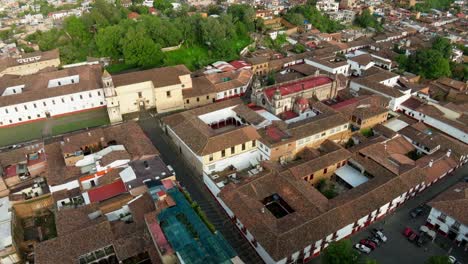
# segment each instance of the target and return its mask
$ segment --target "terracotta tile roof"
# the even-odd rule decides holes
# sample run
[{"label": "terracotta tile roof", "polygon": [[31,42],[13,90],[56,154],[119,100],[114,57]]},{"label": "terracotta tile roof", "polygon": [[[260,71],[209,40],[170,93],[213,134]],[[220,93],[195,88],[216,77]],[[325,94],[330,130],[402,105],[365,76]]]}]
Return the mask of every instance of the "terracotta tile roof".
[{"label": "terracotta tile roof", "polygon": [[122,180],[118,180],[113,183],[106,185],[100,186],[92,189],[88,191],[89,198],[91,203],[103,201],[123,193],[127,191],[125,186]]},{"label": "terracotta tile roof", "polygon": [[260,137],[255,128],[249,125],[245,125],[221,132],[215,130],[201,120],[198,116],[204,114],[229,107],[240,105],[243,102],[238,98],[228,100],[179,113],[162,118],[163,122],[171,128],[184,143],[188,145],[191,150],[197,154],[203,156],[237,145],[260,138]]},{"label": "terracotta tile roof", "polygon": [[237,115],[244,119],[249,123],[254,125],[258,125],[265,121],[266,119],[262,116],[247,106],[243,104],[241,104],[233,108],[233,111],[237,113]]},{"label": "terracotta tile roof", "polygon": [[117,152],[105,158],[104,162],[108,164],[116,159],[129,158],[132,160],[136,160],[146,156],[154,155],[159,153],[147,136],[144,133],[136,122],[125,122],[125,123],[104,128],[93,129],[88,131],[65,135],[60,138],[61,142],[54,142],[45,146],[45,151],[47,155],[47,165],[48,171],[47,176],[47,180],[50,185],[58,185],[83,176],[79,168],[75,166],[66,166],[63,156],[65,150],[72,152],[79,150],[81,146],[102,141],[102,146],[106,146],[109,141],[115,140],[116,143],[124,146],[127,153]]},{"label": "terracotta tile roof", "polygon": [[[274,170],[237,184],[232,183],[226,186],[219,195],[222,199],[266,251],[277,261],[290,255],[350,224],[382,206],[413,187],[424,180],[423,172],[417,167],[399,176],[389,173],[385,176],[378,174],[375,178],[332,199],[328,200],[314,188],[309,185],[303,180],[296,179],[288,170],[280,172]],[[265,207],[261,202],[264,198],[276,193],[296,211],[277,220],[268,210],[261,210]]]},{"label": "terracotta tile roof", "polygon": [[360,65],[367,65],[373,61],[373,57],[371,55],[367,54],[362,54],[357,56],[349,58],[349,60],[356,62]]},{"label": "terracotta tile roof", "polygon": [[198,96],[201,96],[216,92],[216,89],[214,84],[208,80],[206,76],[199,76],[201,77],[192,78],[192,88],[183,89],[182,92],[184,98],[190,98]]},{"label": "terracotta tile roof", "polygon": [[56,238],[39,243],[35,247],[35,263],[42,264],[48,264],[52,261],[55,263],[77,263],[80,256],[98,249],[111,245],[113,241],[113,237],[110,222],[103,222],[98,224],[92,225],[76,231],[65,234]]},{"label": "terracotta tile roof", "polygon": [[191,73],[185,65],[176,65],[178,66],[173,66],[157,68],[146,70],[127,73],[112,75],[112,79],[115,87],[122,86],[144,82],[148,81],[152,81],[155,88],[164,87],[181,83],[179,77],[183,75],[187,75]]},{"label": "terracotta tile roof", "polygon": [[298,164],[293,164],[289,169],[293,176],[299,179],[303,179],[306,176],[310,175],[330,166],[347,159],[351,157],[351,153],[345,149],[341,148],[340,149],[326,153],[318,157],[303,161]]},{"label": "terracotta tile roof", "polygon": [[455,89],[461,91],[467,90],[468,88],[468,84],[465,83],[460,81],[455,80],[450,78],[445,77],[441,77],[433,82],[438,83],[450,88]]},{"label": "terracotta tile roof", "polygon": [[[5,106],[22,103],[58,96],[81,92],[95,89],[102,88],[102,79],[101,81],[102,67],[99,65],[88,65],[70,68],[57,71],[46,72],[42,72],[31,75],[21,76],[7,76],[0,77],[0,94],[2,94],[5,89],[13,86],[24,85],[23,92],[6,96],[0,96],[0,107]],[[52,88],[48,88],[49,79],[50,80],[75,75],[79,75],[79,82]]]},{"label": "terracotta tile roof", "polygon": [[459,222],[467,226],[468,226],[468,183],[462,182],[453,186],[439,195],[427,204],[433,207],[447,215],[455,219]]},{"label": "terracotta tile roof", "polygon": [[[59,59],[59,52],[58,48],[53,50],[47,51],[42,52],[38,51],[35,52],[22,54],[21,58],[26,59],[24,58],[28,58],[40,56],[39,60],[35,61],[35,63],[40,63],[46,61],[55,59]],[[0,70],[10,67],[16,66],[24,64],[29,64],[27,63],[19,63],[16,58],[6,57],[0,59]]]},{"label": "terracotta tile roof", "polygon": [[322,86],[328,84],[332,83],[333,80],[331,78],[324,76],[309,76],[300,79],[267,87],[263,91],[270,101],[278,88],[282,96],[286,96],[292,94]]}]

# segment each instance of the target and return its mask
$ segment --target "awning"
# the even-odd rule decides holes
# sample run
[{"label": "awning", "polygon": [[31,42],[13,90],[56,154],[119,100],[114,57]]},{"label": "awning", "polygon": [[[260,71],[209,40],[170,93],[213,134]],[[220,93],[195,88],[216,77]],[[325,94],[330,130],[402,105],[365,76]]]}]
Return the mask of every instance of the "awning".
[{"label": "awning", "polygon": [[335,175],[336,175],[344,181],[353,187],[356,187],[368,181],[369,179],[358,171],[352,167],[348,165],[345,165],[335,171]]}]

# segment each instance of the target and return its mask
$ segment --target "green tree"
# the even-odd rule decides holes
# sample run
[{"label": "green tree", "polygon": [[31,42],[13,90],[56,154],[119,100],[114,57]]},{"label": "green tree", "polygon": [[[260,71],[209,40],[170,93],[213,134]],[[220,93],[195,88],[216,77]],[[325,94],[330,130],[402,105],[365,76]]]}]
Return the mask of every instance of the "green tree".
[{"label": "green tree", "polygon": [[449,60],[445,59],[439,51],[430,49],[426,49],[422,50],[418,50],[415,54],[410,56],[408,64],[410,66],[414,69],[413,71],[419,74],[423,77],[429,79],[435,79],[440,77],[449,76],[451,75],[450,68]]},{"label": "green tree", "polygon": [[220,15],[223,11],[223,10],[220,5],[217,5],[211,4],[207,7],[207,11],[208,15]]},{"label": "green tree", "polygon": [[453,49],[452,45],[448,39],[438,36],[438,38],[437,36],[432,44],[432,49],[436,50],[440,52],[444,58],[449,59],[451,58],[452,54],[452,49]]},{"label": "green tree", "polygon": [[337,242],[333,242],[325,249],[322,260],[322,263],[327,264],[357,264],[359,260],[359,253],[355,250],[353,248],[351,241],[344,239],[346,240],[341,240]]},{"label": "green tree", "polygon": [[376,29],[377,31],[381,31],[382,29],[382,27],[380,23],[378,22],[376,17],[372,15],[368,9],[365,9],[361,14],[356,16],[354,22],[357,25],[363,28],[367,28],[370,27]]},{"label": "green tree", "polygon": [[136,29],[130,28],[125,37],[122,41],[124,59],[127,64],[136,65],[142,67],[146,67],[158,65],[162,62],[163,54],[159,45],[155,43],[151,38],[147,36],[143,28],[137,27]]},{"label": "green tree", "polygon": [[66,34],[70,39],[74,45],[78,45],[82,47],[86,47],[89,43],[90,39],[91,41],[92,36],[88,29],[84,23],[81,19],[75,16],[67,17],[64,21],[64,31]]},{"label": "green tree", "polygon": [[426,262],[426,264],[450,264],[451,262],[449,260],[448,256],[431,256]]},{"label": "green tree", "polygon": [[125,35],[122,27],[117,25],[110,26],[99,30],[96,36],[96,43],[99,53],[103,56],[108,56],[114,59],[119,59],[122,55],[122,48],[121,41]]},{"label": "green tree", "polygon": [[244,4],[233,4],[235,5],[230,5],[227,10],[227,13],[232,15],[232,16],[234,23],[240,22],[245,24],[245,25],[249,31],[253,31],[255,27],[254,23],[255,15],[255,11],[251,6]]},{"label": "green tree", "polygon": [[298,26],[303,25],[305,19],[303,15],[299,13],[293,13],[289,16],[288,16],[287,20],[291,23]]}]

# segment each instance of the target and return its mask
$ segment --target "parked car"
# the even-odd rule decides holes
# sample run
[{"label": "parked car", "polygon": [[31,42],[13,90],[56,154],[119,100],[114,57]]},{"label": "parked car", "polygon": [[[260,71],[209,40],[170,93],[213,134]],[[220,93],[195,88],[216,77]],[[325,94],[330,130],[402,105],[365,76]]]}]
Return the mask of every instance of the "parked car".
[{"label": "parked car", "polygon": [[377,238],[383,242],[386,242],[387,241],[387,237],[383,234],[382,230],[376,229],[375,228],[372,230],[372,234]]},{"label": "parked car", "polygon": [[358,243],[357,245],[356,243],[354,247],[361,252],[368,254],[371,252],[371,249],[364,245]]},{"label": "parked car", "polygon": [[403,235],[408,238],[409,241],[412,242],[417,241],[418,237],[419,237],[417,233],[415,231],[408,227],[406,227],[403,231]]},{"label": "parked car", "polygon": [[377,238],[373,236],[369,236],[367,239],[373,242],[378,246],[380,245],[381,241]]},{"label": "parked car", "polygon": [[419,206],[417,207],[412,210],[411,209],[410,215],[412,218],[416,218],[422,214],[424,212],[423,207],[424,206]]},{"label": "parked car", "polygon": [[372,241],[367,239],[363,239],[359,241],[361,242],[360,243],[363,245],[364,245],[372,250],[376,249],[377,247],[377,245]]},{"label": "parked car", "polygon": [[421,233],[418,238],[416,242],[417,246],[421,247],[422,246],[428,242],[428,240],[426,236],[425,237],[424,233]]},{"label": "parked car", "polygon": [[456,258],[453,256],[448,256],[449,262],[452,263],[452,264],[457,262]]}]

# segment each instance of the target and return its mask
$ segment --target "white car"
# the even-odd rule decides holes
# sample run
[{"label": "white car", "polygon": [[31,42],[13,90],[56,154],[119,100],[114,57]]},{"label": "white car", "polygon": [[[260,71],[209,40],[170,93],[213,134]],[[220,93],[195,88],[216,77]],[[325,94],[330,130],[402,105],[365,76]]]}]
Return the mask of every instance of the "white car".
[{"label": "white car", "polygon": [[455,257],[453,256],[449,256],[448,258],[450,263],[456,263],[457,261]]},{"label": "white car", "polygon": [[373,233],[373,235],[383,242],[386,242],[387,241],[387,237],[379,230],[375,230],[371,233]]},{"label": "white car", "polygon": [[362,244],[358,244],[360,243],[356,244],[355,245],[354,247],[361,252],[368,254],[371,252],[371,249],[366,246]]}]

